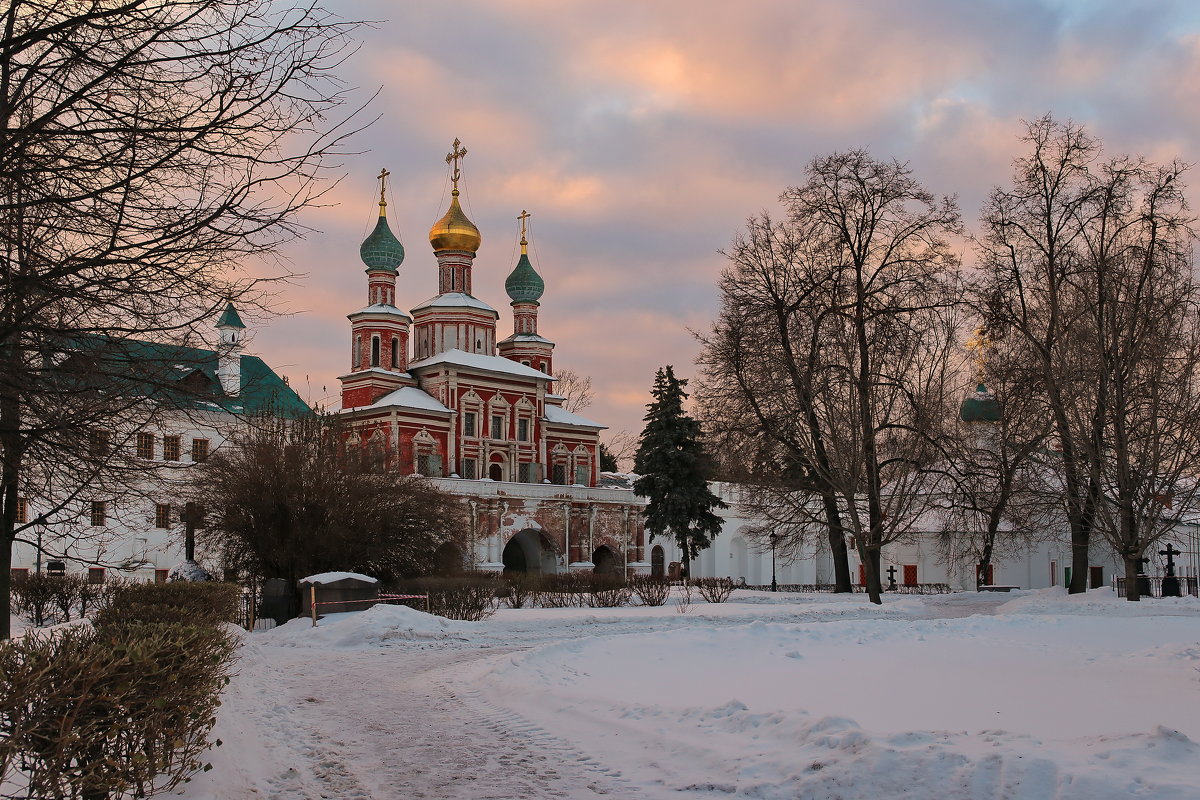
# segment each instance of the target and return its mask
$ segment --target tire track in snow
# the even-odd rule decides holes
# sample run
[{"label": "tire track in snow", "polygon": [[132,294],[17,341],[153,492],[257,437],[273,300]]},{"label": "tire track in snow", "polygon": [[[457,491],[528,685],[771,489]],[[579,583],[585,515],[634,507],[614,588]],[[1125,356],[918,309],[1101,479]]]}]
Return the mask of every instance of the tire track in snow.
[{"label": "tire track in snow", "polygon": [[[460,648],[365,651],[336,651],[317,661],[301,650],[269,647],[263,647],[283,675],[281,691],[289,695],[299,729],[310,740],[296,749],[303,760],[273,782],[271,797],[308,798],[451,800],[513,800],[517,798],[559,798],[566,800],[638,797],[640,793],[613,771],[510,710],[499,708],[468,687],[452,686],[443,678],[479,660],[523,648]],[[279,735],[296,735],[296,729]]]}]

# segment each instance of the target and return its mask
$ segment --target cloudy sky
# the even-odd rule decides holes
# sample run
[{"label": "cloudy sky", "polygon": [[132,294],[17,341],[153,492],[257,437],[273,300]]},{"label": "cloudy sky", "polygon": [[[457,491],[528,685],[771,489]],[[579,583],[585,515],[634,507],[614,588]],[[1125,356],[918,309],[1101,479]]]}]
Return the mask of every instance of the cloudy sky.
[{"label": "cloudy sky", "polygon": [[556,342],[555,365],[593,376],[597,397],[586,414],[617,429],[639,430],[655,368],[670,363],[683,376],[693,375],[696,344],[689,330],[705,330],[716,309],[722,249],[750,214],[775,207],[781,190],[802,180],[804,166],[816,155],[857,146],[906,161],[934,192],[957,195],[969,225],[991,186],[1007,180],[1022,120],[1050,113],[1084,123],[1114,152],[1137,152],[1156,159],[1200,160],[1200,2],[1041,0],[744,0],[735,3],[704,0],[478,0],[326,0],[329,7],[346,17],[379,20],[343,72],[348,82],[379,95],[370,108],[381,118],[352,142],[363,154],[345,158],[346,179],[330,194],[331,207],[315,210],[302,220],[318,231],[286,253],[303,277],[280,297],[288,315],[258,331],[252,347],[312,400],[334,401],[350,355],[347,314],[365,303],[365,278],[356,251],[377,213],[375,176],[383,166],[392,171],[389,216],[408,253],[399,278],[398,305],[409,308],[436,293],[435,263],[426,235],[450,199],[445,156],[455,136],[470,150],[464,165],[464,206],[484,238],[474,269],[474,293],[501,311],[500,337],[511,333],[512,320],[502,282],[516,261],[517,213],[531,211],[533,262],[546,281],[539,331]]}]

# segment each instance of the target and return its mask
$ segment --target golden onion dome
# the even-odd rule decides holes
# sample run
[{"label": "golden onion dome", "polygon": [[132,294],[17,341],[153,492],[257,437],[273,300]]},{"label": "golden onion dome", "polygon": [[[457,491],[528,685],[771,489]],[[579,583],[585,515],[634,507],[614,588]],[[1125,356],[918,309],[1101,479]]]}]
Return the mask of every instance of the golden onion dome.
[{"label": "golden onion dome", "polygon": [[452,198],[449,210],[430,228],[429,239],[434,251],[455,250],[477,252],[481,242],[481,236],[477,227],[467,218],[459,203],[459,193],[456,188],[452,193]]}]

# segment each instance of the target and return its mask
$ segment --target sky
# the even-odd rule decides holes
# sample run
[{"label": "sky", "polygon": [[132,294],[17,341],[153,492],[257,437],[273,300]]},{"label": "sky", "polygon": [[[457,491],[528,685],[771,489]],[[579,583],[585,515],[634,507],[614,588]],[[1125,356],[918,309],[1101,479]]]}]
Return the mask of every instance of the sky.
[{"label": "sky", "polygon": [[555,365],[592,377],[596,399],[584,413],[616,431],[640,431],[655,370],[670,363],[681,377],[695,376],[696,335],[710,327],[718,306],[717,282],[725,261],[720,253],[751,214],[779,210],[779,193],[803,181],[805,166],[816,156],[857,147],[906,162],[929,190],[957,197],[969,228],[991,188],[1008,182],[1023,120],[1049,113],[1084,124],[1113,154],[1133,152],[1158,160],[1200,161],[1200,2],[1037,0],[841,0],[645,1],[478,0],[326,0],[326,7],[349,19],[376,20],[340,73],[362,101],[378,90],[366,114],[379,120],[351,140],[341,182],[300,219],[313,231],[282,254],[300,276],[278,296],[284,316],[261,321],[251,346],[310,401],[337,404],[340,375],[350,367],[349,313],[365,304],[366,283],[357,247],[375,221],[379,170],[391,171],[388,216],[408,252],[398,279],[397,305],[407,309],[436,294],[435,262],[426,234],[450,201],[446,154],[457,136],[469,152],[463,167],[464,208],[484,238],[474,266],[474,294],[500,311],[498,339],[512,332],[512,316],[502,284],[517,260],[518,213],[530,211],[531,258],[546,284],[538,332],[556,342]]}]

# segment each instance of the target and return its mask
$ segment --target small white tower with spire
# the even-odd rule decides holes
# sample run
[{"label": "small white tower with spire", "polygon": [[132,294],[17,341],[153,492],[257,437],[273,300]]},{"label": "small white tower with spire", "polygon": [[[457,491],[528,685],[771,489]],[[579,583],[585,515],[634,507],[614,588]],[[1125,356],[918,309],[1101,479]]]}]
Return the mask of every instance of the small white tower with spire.
[{"label": "small white tower with spire", "polygon": [[241,386],[241,352],[243,344],[245,325],[230,300],[215,325],[219,334],[220,342],[217,375],[224,393],[228,396],[239,396]]}]

